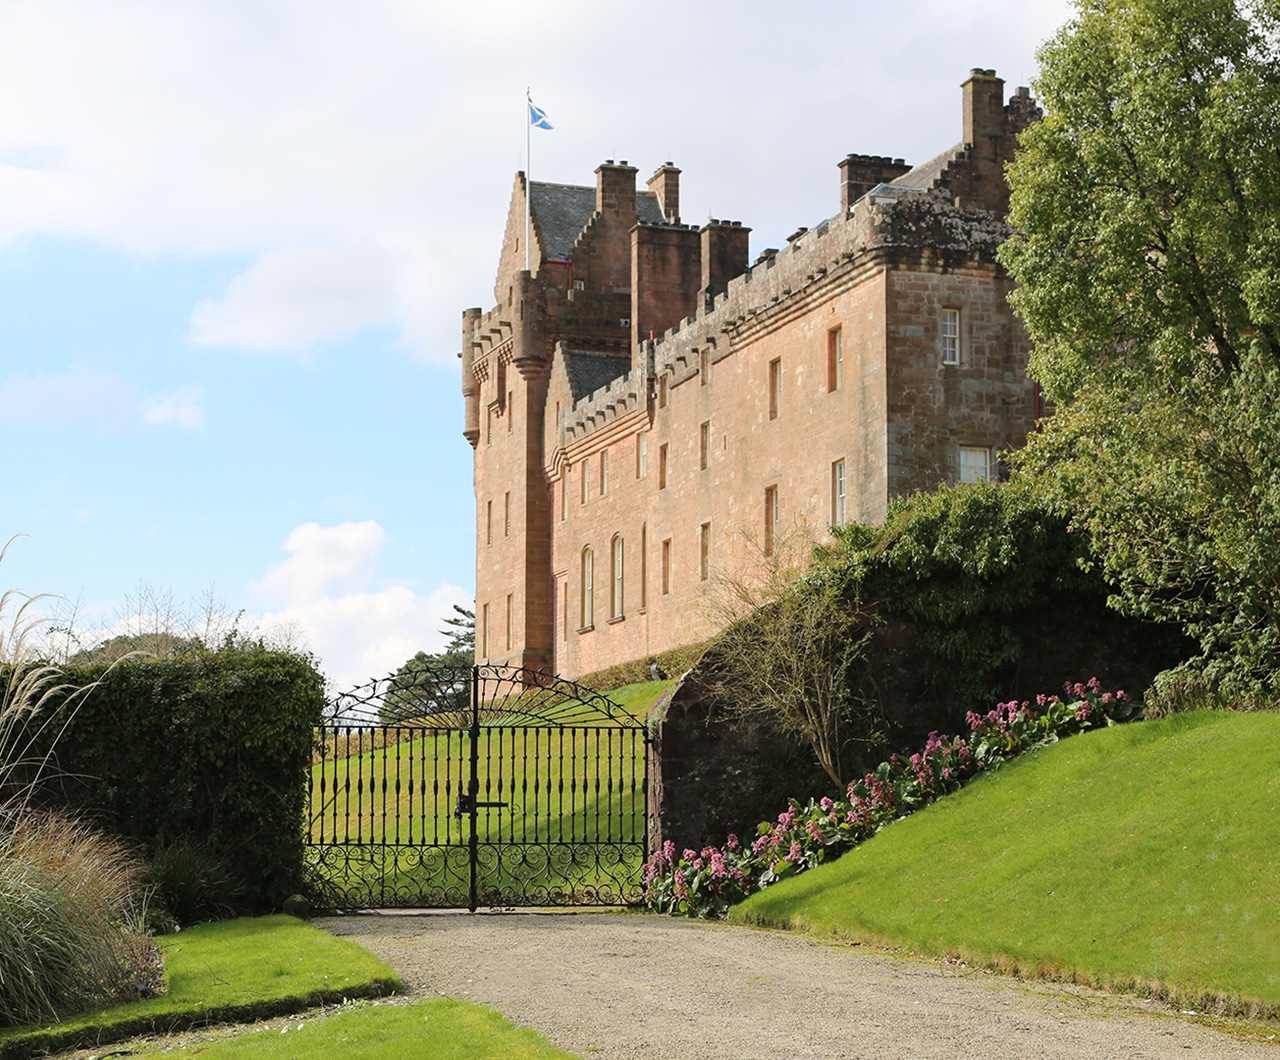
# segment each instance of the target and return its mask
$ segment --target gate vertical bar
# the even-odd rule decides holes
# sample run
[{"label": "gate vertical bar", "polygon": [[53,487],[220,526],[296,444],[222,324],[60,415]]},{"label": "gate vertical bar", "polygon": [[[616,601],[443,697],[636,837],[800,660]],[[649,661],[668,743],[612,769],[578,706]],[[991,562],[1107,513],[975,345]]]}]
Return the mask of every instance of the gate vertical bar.
[{"label": "gate vertical bar", "polygon": [[470,803],[469,874],[470,878],[469,897],[469,911],[475,913],[478,903],[478,809],[477,805],[479,790],[478,765],[478,740],[480,732],[480,709],[479,666],[473,665],[471,687],[470,762],[470,776],[468,788]]}]

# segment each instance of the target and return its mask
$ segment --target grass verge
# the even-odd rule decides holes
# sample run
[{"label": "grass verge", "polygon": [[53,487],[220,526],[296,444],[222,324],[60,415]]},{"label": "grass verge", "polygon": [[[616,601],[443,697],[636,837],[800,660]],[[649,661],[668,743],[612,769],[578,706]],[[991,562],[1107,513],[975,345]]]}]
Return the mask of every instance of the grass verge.
[{"label": "grass verge", "polygon": [[892,827],[836,861],[759,893],[730,911],[730,920],[956,957],[981,966],[1157,996],[1191,1008],[1275,1018],[1280,1009],[1280,813],[1280,715],[1205,712],[1090,732],[1031,753]]},{"label": "grass verge", "polygon": [[25,1057],[47,1051],[105,1043],[145,1033],[165,1033],[202,1024],[261,1019],[352,998],[384,996],[400,988],[400,981],[388,966],[352,942],[338,939],[290,916],[274,916],[206,924],[157,940],[165,956],[167,995],[68,1018],[52,1025],[0,1029],[0,1058]]},{"label": "grass verge", "polygon": [[[446,998],[438,998],[404,1004],[385,1004],[353,1007],[292,1020],[283,1027],[249,1031],[198,1046],[201,1060],[327,1060],[336,1056],[348,1060],[400,1060],[404,1057],[430,1057],[435,1060],[575,1060],[574,1055],[554,1048],[534,1030],[517,1027],[494,1010]],[[155,1052],[167,1052],[165,1045],[158,1042]],[[153,1051],[143,1046],[137,1054],[148,1055]]]}]

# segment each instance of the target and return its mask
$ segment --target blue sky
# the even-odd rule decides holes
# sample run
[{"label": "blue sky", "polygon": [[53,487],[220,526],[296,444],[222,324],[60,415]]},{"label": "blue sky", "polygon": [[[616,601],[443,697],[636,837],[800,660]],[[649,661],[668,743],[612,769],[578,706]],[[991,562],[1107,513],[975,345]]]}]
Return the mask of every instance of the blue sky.
[{"label": "blue sky", "polygon": [[786,10],[770,3],[441,2],[434,0],[0,0],[0,414],[0,439],[9,481],[0,512],[0,539],[22,532],[0,571],[0,584],[74,601],[86,639],[122,623],[141,598],[172,597],[182,609],[210,590],[240,622],[310,648],[338,686],[387,672],[417,650],[439,648],[441,617],[469,600],[474,586],[470,449],[462,438],[457,355],[461,309],[491,304],[493,272],[514,171],[524,166],[524,87],[557,127],[534,135],[533,177],[587,185],[604,158],[629,158],[643,179],[667,158],[681,166],[684,221],[735,217],[753,228],[753,253],[836,211],[836,162],[851,150],[925,160],[960,139],[960,84],[971,66],[995,67],[1012,88],[1034,76],[1034,51],[1069,15],[1061,0],[904,0],[896,5],[818,2]]}]

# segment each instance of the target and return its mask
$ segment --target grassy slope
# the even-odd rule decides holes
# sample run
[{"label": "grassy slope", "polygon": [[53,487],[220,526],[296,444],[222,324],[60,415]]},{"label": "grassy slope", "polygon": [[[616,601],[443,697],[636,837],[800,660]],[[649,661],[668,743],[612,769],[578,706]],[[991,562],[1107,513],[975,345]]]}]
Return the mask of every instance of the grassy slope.
[{"label": "grassy slope", "polygon": [[1118,987],[1158,985],[1187,1000],[1206,994],[1280,1007],[1280,729],[1280,714],[1197,713],[1083,734],[1027,756],[887,830],[839,860],[754,896],[731,912],[731,919],[963,956],[972,961],[1069,976]]},{"label": "grassy slope", "polygon": [[66,1019],[49,1027],[0,1029],[0,1057],[24,1055],[32,1047],[65,1047],[74,1042],[109,1041],[155,1029],[181,1028],[202,1022],[263,1017],[291,1012],[348,997],[382,996],[399,988],[399,980],[388,966],[354,943],[339,939],[289,916],[275,916],[210,923],[157,940],[165,956],[166,995]]}]

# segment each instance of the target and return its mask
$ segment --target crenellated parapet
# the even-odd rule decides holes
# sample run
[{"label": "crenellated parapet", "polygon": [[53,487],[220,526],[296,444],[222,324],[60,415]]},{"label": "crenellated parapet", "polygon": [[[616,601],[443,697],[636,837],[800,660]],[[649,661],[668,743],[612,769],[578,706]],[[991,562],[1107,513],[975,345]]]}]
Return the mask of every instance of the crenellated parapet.
[{"label": "crenellated parapet", "polygon": [[618,420],[639,411],[644,411],[647,406],[647,371],[642,367],[634,368],[603,385],[561,412],[557,428],[560,447],[566,449],[592,435]]}]

